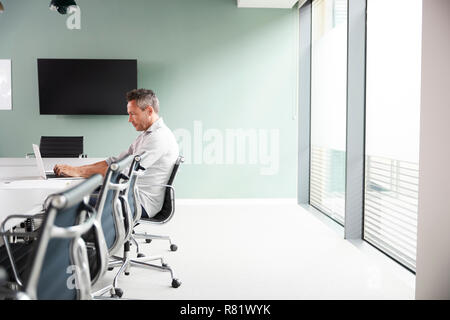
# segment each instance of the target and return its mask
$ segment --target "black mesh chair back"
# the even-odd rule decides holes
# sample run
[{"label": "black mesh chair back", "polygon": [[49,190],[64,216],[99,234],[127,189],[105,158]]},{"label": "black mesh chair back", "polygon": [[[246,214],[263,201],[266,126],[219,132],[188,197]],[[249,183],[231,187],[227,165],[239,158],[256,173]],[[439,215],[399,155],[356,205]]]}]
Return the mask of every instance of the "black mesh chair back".
[{"label": "black mesh chair back", "polygon": [[40,142],[40,153],[43,158],[69,158],[78,157],[83,154],[83,136],[74,136],[70,137],[56,136],[42,136]]},{"label": "black mesh chair back", "polygon": [[167,184],[168,185],[172,186],[176,175],[179,168],[180,164],[184,162],[184,157],[180,156],[179,156],[173,168],[171,175]]},{"label": "black mesh chair back", "polygon": [[44,220],[39,233],[38,240],[34,242],[35,249],[31,253],[29,261],[29,272],[24,280],[25,291],[32,299],[47,300],[61,300],[84,299],[90,298],[90,280],[85,242],[80,237],[91,228],[96,217],[96,210],[88,205],[87,198],[101,183],[102,175],[95,175],[67,191],[53,195],[49,199],[49,203]]},{"label": "black mesh chair back", "polygon": [[172,186],[180,165],[184,162],[184,157],[179,156],[173,168],[169,179],[167,185],[165,185],[165,195],[163,205],[160,211],[156,215],[151,218],[145,219],[146,220],[157,223],[164,223],[170,220],[174,214],[175,208],[175,194],[174,189]]}]

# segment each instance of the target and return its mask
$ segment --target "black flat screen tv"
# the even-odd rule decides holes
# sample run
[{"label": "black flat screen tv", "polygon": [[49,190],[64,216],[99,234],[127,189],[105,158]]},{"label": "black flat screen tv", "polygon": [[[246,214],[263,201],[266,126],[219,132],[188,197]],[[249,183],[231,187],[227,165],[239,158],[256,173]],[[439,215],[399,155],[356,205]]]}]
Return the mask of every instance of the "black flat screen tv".
[{"label": "black flat screen tv", "polygon": [[53,115],[127,115],[126,92],[137,88],[137,60],[78,59],[38,59],[38,72],[39,94],[40,114]]}]

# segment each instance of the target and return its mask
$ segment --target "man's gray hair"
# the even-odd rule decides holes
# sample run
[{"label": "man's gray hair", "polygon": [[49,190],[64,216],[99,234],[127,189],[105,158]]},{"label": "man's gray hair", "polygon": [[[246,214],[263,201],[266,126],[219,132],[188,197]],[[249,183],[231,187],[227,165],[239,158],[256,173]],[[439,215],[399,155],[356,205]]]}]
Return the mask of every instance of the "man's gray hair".
[{"label": "man's gray hair", "polygon": [[159,113],[159,101],[157,97],[153,91],[152,90],[144,89],[135,89],[127,93],[127,100],[128,102],[136,99],[136,103],[138,107],[142,110],[143,110],[148,106],[154,107],[153,108],[156,113]]}]

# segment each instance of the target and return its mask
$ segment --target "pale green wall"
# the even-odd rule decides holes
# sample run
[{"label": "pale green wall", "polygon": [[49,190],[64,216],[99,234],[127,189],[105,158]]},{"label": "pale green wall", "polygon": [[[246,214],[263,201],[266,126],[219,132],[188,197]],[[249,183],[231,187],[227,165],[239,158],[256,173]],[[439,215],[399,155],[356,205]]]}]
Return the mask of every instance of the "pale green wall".
[{"label": "pale green wall", "polygon": [[40,135],[85,135],[85,152],[91,157],[100,157],[117,154],[131,143],[137,134],[124,116],[39,116],[36,58],[138,58],[138,86],[154,89],[160,98],[162,115],[171,129],[184,128],[193,131],[193,120],[201,120],[204,128],[229,129],[280,129],[280,169],[277,175],[262,176],[258,165],[184,165],[176,184],[179,198],[294,198],[296,194],[297,129],[292,116],[296,103],[297,32],[298,19],[295,9],[238,9],[234,0],[77,0],[82,10],[81,30],[67,30],[66,18],[48,9],[49,0],[2,0],[6,10],[0,17],[0,59],[12,59],[13,111],[0,111],[0,157],[17,157],[31,151],[31,142],[39,142]]}]

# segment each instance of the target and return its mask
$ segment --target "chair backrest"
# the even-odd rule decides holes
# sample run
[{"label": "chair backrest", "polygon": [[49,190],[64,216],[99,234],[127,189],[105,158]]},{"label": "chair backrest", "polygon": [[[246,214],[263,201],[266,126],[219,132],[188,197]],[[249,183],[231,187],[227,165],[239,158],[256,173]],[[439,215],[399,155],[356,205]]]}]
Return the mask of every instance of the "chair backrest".
[{"label": "chair backrest", "polygon": [[122,244],[127,237],[126,229],[124,225],[123,212],[121,206],[120,193],[128,187],[129,182],[122,173],[132,160],[131,155],[111,164],[106,174],[98,195],[96,195],[96,208],[98,212],[98,217],[93,226],[91,232],[86,235],[85,240],[94,245],[95,250],[91,251],[94,255],[90,257],[91,281],[92,285],[96,283],[103,275],[106,271],[108,266],[109,257],[115,253],[120,249]]},{"label": "chair backrest", "polygon": [[69,158],[78,157],[83,154],[83,136],[74,136],[70,137],[58,136],[41,136],[40,145],[40,153],[43,158]]},{"label": "chair backrest", "polygon": [[129,167],[133,159],[133,156],[128,156],[120,160],[111,164],[108,169],[102,186],[96,206],[96,208],[99,213],[99,219],[106,244],[110,255],[114,254],[117,250],[121,248],[123,241],[126,237],[126,232],[124,224],[124,218],[119,197],[121,192],[129,187],[129,178],[122,173],[125,169]]},{"label": "chair backrest", "polygon": [[30,268],[24,283],[26,293],[33,299],[49,299],[53,300],[60,299],[90,299],[90,279],[85,242],[80,237],[91,229],[97,215],[96,210],[88,205],[87,198],[101,183],[102,175],[95,175],[68,190],[50,197],[48,206],[38,239],[35,243],[35,249],[30,256]]},{"label": "chair backrest", "polygon": [[184,156],[179,156],[176,161],[172,170],[172,172],[166,186],[165,194],[162,209],[153,217],[149,219],[155,223],[165,223],[169,221],[173,217],[175,210],[175,192],[173,186],[172,186],[176,175],[180,165],[184,162]]},{"label": "chair backrest", "polygon": [[172,186],[176,175],[180,165],[184,162],[184,158],[183,156],[179,156],[176,161],[176,163],[175,163],[170,177],[167,184],[168,185]]}]

